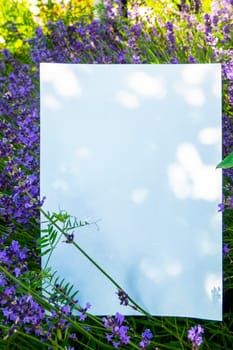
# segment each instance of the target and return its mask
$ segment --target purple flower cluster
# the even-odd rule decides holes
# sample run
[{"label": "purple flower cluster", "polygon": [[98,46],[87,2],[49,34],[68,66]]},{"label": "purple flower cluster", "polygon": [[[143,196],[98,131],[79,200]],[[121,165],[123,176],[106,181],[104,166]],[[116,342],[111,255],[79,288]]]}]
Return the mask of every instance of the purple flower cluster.
[{"label": "purple flower cluster", "polygon": [[126,334],[129,328],[128,326],[124,326],[123,324],[125,320],[124,316],[119,313],[116,313],[115,317],[103,317],[102,319],[105,328],[110,330],[111,332],[110,334],[106,334],[106,337],[107,341],[112,343],[115,348],[117,348],[122,344],[128,344],[130,341],[130,336]]},{"label": "purple flower cluster", "polygon": [[[41,324],[44,318],[44,309],[37,304],[33,299],[31,295],[25,295],[25,292],[20,291],[20,287],[17,283],[13,283],[7,275],[3,272],[0,273],[0,313],[5,325],[6,325],[10,328],[6,337],[10,336],[22,327],[25,332],[37,335],[45,336],[45,332],[42,331]],[[1,246],[0,259],[1,267],[5,268],[9,272],[18,279],[24,277],[27,281],[26,277],[28,272],[27,260],[29,256],[27,248],[21,249],[17,241],[13,240],[10,245],[7,245],[7,237],[1,237],[0,246]]]},{"label": "purple flower cluster", "polygon": [[[223,155],[224,157],[231,153],[233,150],[233,121],[231,116],[229,115],[223,114],[222,119],[222,125],[223,131],[222,129],[223,135]],[[232,180],[231,181],[233,180],[233,169],[231,168],[229,169],[224,169],[223,171],[223,175],[228,178]],[[224,64],[223,66],[223,71],[224,69]],[[227,191],[228,193],[231,191]],[[233,84],[233,79],[232,82]]]},{"label": "purple flower cluster", "polygon": [[188,331],[188,339],[190,339],[192,343],[192,349],[194,350],[198,350],[203,341],[202,336],[203,332],[204,334],[204,329],[199,325],[195,326],[190,328]]},{"label": "purple flower cluster", "polygon": [[[27,262],[28,254],[27,256],[28,250],[25,246],[22,250],[21,250],[18,242],[14,240],[12,240],[10,245],[6,245],[7,243],[7,238],[8,237],[4,236],[0,238],[0,245],[1,249],[0,254],[0,264],[4,267],[17,278],[22,274],[23,274],[28,271]],[[0,286],[6,286],[7,284],[6,280],[2,279]]]},{"label": "purple flower cluster", "polygon": [[212,31],[212,23],[211,18],[209,14],[205,14],[204,16],[205,30],[205,35],[208,36]]},{"label": "purple flower cluster", "polygon": [[174,31],[174,27],[172,23],[171,22],[167,22],[166,25],[166,33],[167,45],[172,55],[175,51],[176,47],[176,40]]},{"label": "purple flower cluster", "polygon": [[191,10],[195,11],[193,12],[195,13],[199,13],[202,7],[201,1],[199,0],[190,0],[191,6]]},{"label": "purple flower cluster", "polygon": [[[13,282],[3,270],[0,273],[0,313],[1,323],[8,327],[7,333],[0,332],[1,335],[6,339],[20,330],[26,333],[37,337],[43,342],[52,338],[53,332],[57,332],[58,328],[62,334],[72,326],[67,319],[67,317],[72,317],[72,306],[78,302],[70,299],[66,294],[66,291],[57,284],[54,287],[55,293],[57,297],[54,297],[49,300],[51,307],[50,314],[46,314],[45,309],[35,301],[33,296],[25,293],[19,283]],[[0,239],[1,252],[0,250],[0,266],[17,278],[27,284],[33,284],[33,279],[28,268],[27,261],[30,255],[30,251],[25,247],[22,249],[17,241],[13,240],[8,246],[6,235]],[[82,321],[86,319],[86,311],[92,306],[88,302],[85,308],[77,307],[80,313],[79,320]],[[66,301],[65,305],[61,306],[61,300],[64,305],[64,300]],[[35,274],[34,279],[38,278]]]},{"label": "purple flower cluster", "polygon": [[117,294],[120,301],[120,305],[125,305],[126,307],[129,303],[128,296],[128,294],[126,294],[123,290],[119,289],[118,288]]},{"label": "purple flower cluster", "polygon": [[225,257],[229,254],[231,250],[226,242],[225,244],[224,242],[223,247],[223,256]]},{"label": "purple flower cluster", "polygon": [[219,203],[218,206],[218,212],[223,212],[225,208],[225,207],[224,203]]},{"label": "purple flower cluster", "polygon": [[63,241],[63,242],[71,244],[72,242],[73,244],[74,237],[74,233],[70,233],[72,234],[67,234],[66,241]]},{"label": "purple flower cluster", "polygon": [[152,333],[151,333],[150,329],[146,329],[142,334],[142,339],[140,343],[139,342],[140,349],[145,349],[150,345],[150,341],[153,337]]},{"label": "purple flower cluster", "polygon": [[48,338],[48,331],[45,331],[45,328],[42,323],[44,319],[45,311],[39,304],[34,301],[31,295],[20,294],[22,295],[16,297],[16,289],[13,287],[8,287],[3,291],[4,301],[7,304],[1,303],[1,311],[3,315],[6,325],[7,323],[10,327],[8,334],[8,336],[11,335],[12,331],[17,332],[19,329],[24,331],[29,334],[33,334],[37,336],[42,336],[42,340]]},{"label": "purple flower cluster", "polygon": [[63,305],[61,309],[66,314],[71,316],[72,315],[72,311],[74,308],[79,311],[79,321],[83,321],[86,320],[87,316],[87,312],[91,307],[91,303],[87,302],[85,307],[83,307],[77,306],[78,302],[78,300],[74,300],[73,297],[78,293],[76,292],[71,299],[67,293],[67,287],[63,288],[61,284],[57,283],[56,282],[53,288],[54,293],[52,293],[48,301],[57,307],[60,307],[60,305]]},{"label": "purple flower cluster", "polygon": [[[0,83],[0,125],[1,145],[0,158],[2,166],[0,177],[0,186],[1,190],[0,203],[0,215],[8,222],[17,221],[15,222],[26,224],[33,218],[38,218],[38,207],[42,204],[40,200],[39,183],[39,100],[35,94],[34,73],[30,65],[22,64],[18,61],[14,59],[8,50],[3,50],[0,56],[0,64],[2,68]],[[27,193],[35,200],[31,200]],[[9,67],[11,72],[9,74]]]},{"label": "purple flower cluster", "polygon": [[86,311],[87,313],[87,310],[91,308],[91,304],[88,302],[87,301],[85,308],[81,308],[80,311],[81,314],[79,316],[79,320],[82,321],[86,320],[87,316]]}]

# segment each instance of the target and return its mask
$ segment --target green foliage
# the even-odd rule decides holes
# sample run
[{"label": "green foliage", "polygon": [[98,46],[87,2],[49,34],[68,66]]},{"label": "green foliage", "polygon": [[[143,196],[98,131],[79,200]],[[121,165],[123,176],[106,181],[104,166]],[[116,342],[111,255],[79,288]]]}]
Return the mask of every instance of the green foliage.
[{"label": "green foliage", "polygon": [[57,3],[56,0],[50,0],[46,3],[42,0],[38,0],[37,5],[32,8],[28,0],[0,0],[0,50],[7,47],[13,55],[21,60],[21,62],[28,62],[29,58],[28,51],[29,53],[29,44],[25,42],[26,39],[31,38],[35,35],[35,31],[38,26],[42,27],[47,33],[46,25],[48,21],[56,22],[58,19],[63,20],[66,25],[72,24],[84,17],[87,20],[93,16],[92,0],[71,0],[67,5],[65,2]]},{"label": "green foliage", "polygon": [[222,160],[216,167],[216,168],[220,168],[225,169],[232,168],[233,166],[233,152],[231,153]]},{"label": "green foliage", "polygon": [[54,0],[49,0],[46,5],[43,0],[38,0],[38,5],[39,12],[37,16],[43,24],[43,26],[49,21],[55,22],[59,19],[63,21],[67,25],[71,24],[79,20],[84,17],[88,20],[88,16],[92,15],[93,11],[92,6],[92,0],[70,0],[67,4],[65,1],[61,1],[61,3],[59,3]]},{"label": "green foliage", "polygon": [[[174,13],[179,10],[179,6],[181,5],[181,0],[172,0],[174,1],[166,0],[145,0],[144,3],[148,6],[153,8],[158,14],[163,15],[165,8],[167,15]],[[209,12],[211,8],[211,4],[212,0],[205,0],[201,1],[201,10],[204,12]],[[186,0],[185,2],[190,8],[192,13],[198,13],[195,10],[194,6],[195,2],[194,0]]]},{"label": "green foliage", "polygon": [[[63,279],[59,276],[57,276],[57,271],[56,271],[52,273],[50,268],[48,268],[48,269],[44,271],[41,277],[42,281],[43,289],[47,295],[48,293],[50,298],[55,300],[56,298],[56,302],[60,307],[71,303],[72,304],[71,309],[72,310],[76,307],[74,302],[75,298],[79,291],[74,291],[74,286],[68,282],[63,278]],[[78,310],[77,306],[76,309]],[[60,287],[55,287],[58,286]]]},{"label": "green foliage", "polygon": [[33,36],[36,26],[33,16],[31,12],[28,7],[26,0],[0,0],[0,49],[7,47],[13,54],[19,57],[23,57],[27,53],[28,45],[24,43],[24,40],[28,38]]}]

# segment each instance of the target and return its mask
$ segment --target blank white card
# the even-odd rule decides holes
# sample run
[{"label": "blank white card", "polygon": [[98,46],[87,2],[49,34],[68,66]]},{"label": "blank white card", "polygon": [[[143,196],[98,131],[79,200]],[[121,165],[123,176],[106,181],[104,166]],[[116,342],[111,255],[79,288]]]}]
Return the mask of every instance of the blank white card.
[{"label": "blank white card", "polygon": [[[46,196],[44,208],[50,211],[65,210],[82,221],[97,222],[98,227],[94,224],[74,231],[74,239],[140,306],[153,315],[190,317],[222,321],[222,219],[217,207],[221,200],[221,171],[214,169],[221,159],[221,64],[139,65],[65,64],[41,63],[40,68],[41,120],[41,196]],[[93,305],[89,312],[98,315],[107,315],[119,312],[125,315],[141,315],[132,308],[120,305],[114,285],[73,246],[60,241],[50,261],[51,267],[79,290],[78,298],[82,306],[88,301]]]}]

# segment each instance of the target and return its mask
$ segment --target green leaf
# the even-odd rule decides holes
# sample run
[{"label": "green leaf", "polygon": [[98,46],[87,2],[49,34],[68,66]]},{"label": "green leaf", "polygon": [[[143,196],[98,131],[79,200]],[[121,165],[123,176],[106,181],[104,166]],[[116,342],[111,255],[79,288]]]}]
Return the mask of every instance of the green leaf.
[{"label": "green leaf", "polygon": [[37,242],[38,246],[39,245],[46,243],[49,243],[48,235],[44,235],[44,236],[38,238],[36,242]]},{"label": "green leaf", "polygon": [[220,168],[225,169],[233,167],[233,152],[231,153],[222,160],[216,167],[216,168]]},{"label": "green leaf", "polygon": [[60,329],[58,327],[57,330],[57,338],[60,340],[62,340],[62,334]]},{"label": "green leaf", "polygon": [[40,255],[41,257],[46,255],[47,254],[51,251],[51,249],[47,249],[47,250],[41,253]]},{"label": "green leaf", "polygon": [[57,230],[56,232],[55,230],[51,232],[50,239],[52,245],[53,245],[57,237]]},{"label": "green leaf", "polygon": [[73,301],[75,297],[75,296],[80,292],[78,290],[74,292],[70,297]]},{"label": "green leaf", "polygon": [[38,250],[44,249],[45,248],[51,245],[49,244],[51,243],[43,243],[39,246],[41,247],[37,247]]}]

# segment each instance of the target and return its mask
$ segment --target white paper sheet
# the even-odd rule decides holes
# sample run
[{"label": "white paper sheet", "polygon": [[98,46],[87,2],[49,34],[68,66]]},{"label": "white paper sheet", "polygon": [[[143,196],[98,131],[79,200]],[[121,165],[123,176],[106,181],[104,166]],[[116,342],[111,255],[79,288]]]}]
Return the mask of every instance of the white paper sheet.
[{"label": "white paper sheet", "polygon": [[[98,221],[99,231],[94,224],[74,231],[75,241],[103,268],[109,273],[138,304],[153,315],[191,317],[216,320],[222,320],[222,219],[217,207],[221,200],[221,171],[214,168],[221,159],[221,64],[155,65],[88,65],[41,63],[40,68],[41,98],[41,195],[47,197],[43,208],[58,212],[62,208],[81,220]],[[80,304],[89,301],[92,305],[91,312],[97,315],[109,315],[118,311],[126,315],[140,315],[131,308],[119,305],[115,287],[83,256],[71,245],[60,242],[51,260],[51,267],[79,289]]]}]

